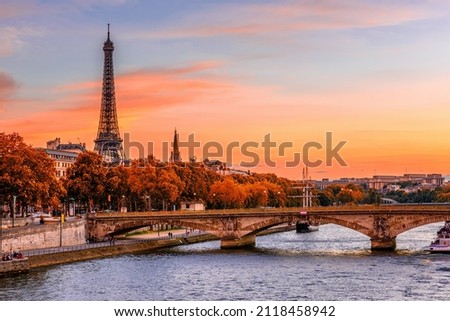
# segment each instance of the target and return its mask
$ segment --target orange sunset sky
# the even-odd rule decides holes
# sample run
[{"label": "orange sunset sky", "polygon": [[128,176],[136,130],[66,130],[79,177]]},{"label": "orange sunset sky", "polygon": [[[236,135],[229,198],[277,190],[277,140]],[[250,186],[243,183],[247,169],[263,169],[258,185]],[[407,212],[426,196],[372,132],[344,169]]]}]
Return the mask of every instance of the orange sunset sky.
[{"label": "orange sunset sky", "polygon": [[[154,141],[156,157],[161,157],[161,143],[172,140],[174,127],[180,134],[180,140],[185,142],[192,133],[202,146],[209,142],[218,142],[225,148],[230,142],[257,142],[259,147],[248,149],[261,155],[261,162],[251,171],[272,172],[290,178],[300,178],[303,164],[288,169],[284,164],[309,141],[323,145],[323,150],[311,149],[310,160],[324,160],[322,165],[308,169],[312,178],[367,177],[384,174],[423,173],[450,173],[450,1],[430,1],[207,1],[193,0],[145,1],[133,0],[9,1],[0,1],[0,132],[21,134],[30,145],[44,147],[47,141],[59,136],[63,142],[85,142],[91,150],[96,136],[99,117],[103,67],[103,43],[106,39],[107,23],[111,23],[111,39],[115,44],[114,58],[116,98],[121,135],[128,133],[131,140],[146,145]],[[325,164],[325,139],[327,131],[333,134],[333,148],[341,141],[347,141],[339,151],[347,166],[334,161],[331,167]],[[277,148],[271,148],[271,159],[277,164],[273,168],[264,163],[261,144],[268,133],[277,146],[285,142],[293,142],[283,158]],[[216,157],[236,167],[248,158],[235,149],[232,160]],[[194,151],[198,159],[202,158],[202,147]],[[182,148],[182,158],[188,160],[187,151]],[[131,149],[131,157],[137,157],[137,149]]]}]

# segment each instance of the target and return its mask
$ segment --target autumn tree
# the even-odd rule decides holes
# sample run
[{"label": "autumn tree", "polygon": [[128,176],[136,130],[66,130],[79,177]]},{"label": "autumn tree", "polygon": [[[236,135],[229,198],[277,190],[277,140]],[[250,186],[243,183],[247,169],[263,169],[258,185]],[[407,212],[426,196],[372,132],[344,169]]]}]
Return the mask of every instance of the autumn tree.
[{"label": "autumn tree", "polygon": [[438,189],[436,191],[436,201],[439,202],[450,202],[450,188],[448,185],[447,187]]},{"label": "autumn tree", "polygon": [[269,196],[267,188],[262,182],[254,182],[256,183],[252,183],[244,184],[243,187],[246,193],[245,206],[251,208],[255,208],[261,206],[267,206],[269,198]]},{"label": "autumn tree", "polygon": [[156,200],[159,196],[157,189],[157,174],[156,176],[157,169],[149,164],[140,164],[137,162],[133,162],[130,168],[128,168],[129,173],[127,183],[129,190],[129,200],[130,208],[137,211],[142,210],[151,210],[152,204],[156,204]]},{"label": "autumn tree", "polygon": [[217,173],[208,169],[203,166],[194,166],[191,164],[182,164],[185,166],[175,166],[174,169],[180,179],[184,184],[184,188],[182,189],[180,197],[184,200],[207,200],[210,189],[213,183],[220,179],[220,175]]},{"label": "autumn tree", "polygon": [[172,167],[168,167],[164,168],[157,168],[156,171],[156,181],[155,179],[156,186],[154,195],[155,201],[159,208],[166,210],[176,203],[177,200],[180,195],[181,191],[184,187],[184,184],[176,174]]},{"label": "autumn tree", "polygon": [[10,134],[0,133],[0,189],[2,192],[0,196],[0,202],[4,203],[8,203],[10,208],[12,208],[13,200],[13,196],[16,196],[16,201],[23,214],[28,205],[43,206],[59,206],[59,196],[64,194],[65,192],[60,183],[56,180],[54,162],[42,149],[35,149],[25,143],[20,135],[16,133]]},{"label": "autumn tree", "polygon": [[103,161],[102,156],[96,153],[89,151],[80,154],[74,164],[68,168],[67,173],[66,188],[69,196],[88,205],[89,211],[93,210],[95,205],[101,203],[106,191],[107,167],[102,165]]},{"label": "autumn tree", "polygon": [[209,194],[209,201],[213,206],[215,208],[239,208],[243,207],[246,198],[246,194],[242,186],[238,184],[230,177],[225,177],[223,180],[215,182],[211,187]]},{"label": "autumn tree", "polygon": [[246,207],[256,207],[261,206],[280,207],[285,205],[286,201],[286,193],[280,185],[265,180],[263,181],[257,181],[253,183],[249,183],[242,185],[245,191],[247,196],[245,201]]},{"label": "autumn tree", "polygon": [[364,192],[362,188],[362,187],[352,184],[348,184],[339,191],[336,196],[336,202],[341,205],[350,204],[354,204],[358,203],[362,201],[364,197]]},{"label": "autumn tree", "polygon": [[129,195],[130,189],[128,182],[129,175],[130,173],[129,169],[122,165],[111,167],[106,168],[106,178],[104,192],[102,199],[102,209],[118,210],[121,206],[125,206],[125,195]]}]

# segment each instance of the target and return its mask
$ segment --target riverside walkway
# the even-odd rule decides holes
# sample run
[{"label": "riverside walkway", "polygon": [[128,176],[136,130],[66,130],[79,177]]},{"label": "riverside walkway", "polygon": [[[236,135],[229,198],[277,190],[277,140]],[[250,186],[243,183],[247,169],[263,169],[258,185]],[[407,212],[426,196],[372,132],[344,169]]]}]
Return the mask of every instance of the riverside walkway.
[{"label": "riverside walkway", "polygon": [[[208,233],[197,231],[186,233],[175,233],[169,230],[165,231],[160,231],[160,235],[154,235],[148,234],[141,238],[136,238],[116,239],[109,241],[96,242],[70,246],[54,247],[41,249],[29,250],[25,250],[21,252],[27,257],[59,253],[79,251],[102,248],[107,248],[115,246],[123,245],[127,245],[141,243],[146,243],[160,240],[183,239],[187,239],[194,236],[207,235]],[[171,237],[169,233],[174,233]]]}]

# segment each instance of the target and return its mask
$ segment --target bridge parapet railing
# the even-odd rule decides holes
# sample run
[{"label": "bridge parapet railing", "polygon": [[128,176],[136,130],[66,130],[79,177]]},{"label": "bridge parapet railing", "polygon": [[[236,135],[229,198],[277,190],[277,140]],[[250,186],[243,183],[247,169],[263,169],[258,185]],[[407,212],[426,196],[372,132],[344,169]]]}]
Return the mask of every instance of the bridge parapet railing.
[{"label": "bridge parapet railing", "polygon": [[316,212],[328,212],[333,213],[360,212],[383,211],[387,212],[392,211],[403,211],[407,209],[415,212],[419,212],[422,210],[426,212],[430,212],[434,210],[446,210],[450,211],[450,204],[446,203],[430,203],[428,204],[409,204],[401,205],[397,204],[393,205],[388,204],[372,205],[353,205],[337,206],[321,207],[321,206],[305,208],[301,207],[281,207],[273,208],[267,207],[251,208],[223,209],[193,210],[162,211],[142,212],[113,212],[88,214],[90,218],[96,217],[100,218],[115,217],[146,217],[153,216],[157,217],[164,216],[176,216],[185,217],[189,215],[199,215],[203,214],[220,215],[247,213],[278,213],[280,212],[298,214],[313,214]]},{"label": "bridge parapet railing", "polygon": [[291,208],[287,207],[277,208],[262,207],[258,208],[248,208],[226,209],[193,210],[162,211],[142,212],[110,212],[106,213],[102,212],[95,213],[91,213],[88,217],[97,217],[101,218],[106,217],[117,217],[119,216],[124,217],[128,217],[137,216],[135,217],[145,216],[178,215],[183,216],[187,215],[204,214],[228,214],[251,213],[272,212],[276,213],[281,211],[286,212],[296,212],[300,213],[300,210],[304,210],[304,208]]}]

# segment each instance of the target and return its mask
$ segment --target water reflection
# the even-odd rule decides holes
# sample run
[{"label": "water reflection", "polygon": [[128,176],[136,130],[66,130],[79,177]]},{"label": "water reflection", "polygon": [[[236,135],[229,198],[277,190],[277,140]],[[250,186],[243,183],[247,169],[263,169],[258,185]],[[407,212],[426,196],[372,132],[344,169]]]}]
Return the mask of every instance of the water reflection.
[{"label": "water reflection", "polygon": [[289,232],[258,237],[256,247],[252,249],[232,250],[221,250],[219,241],[182,246],[139,255],[126,255],[63,265],[34,270],[26,275],[0,279],[0,286],[3,300],[448,300],[445,291],[436,291],[437,287],[450,286],[450,256],[436,254],[430,255],[424,249],[434,237],[439,224],[432,224],[407,232],[397,237],[397,252],[370,252],[370,240],[365,235],[331,224],[321,226],[319,232],[300,234]]}]

